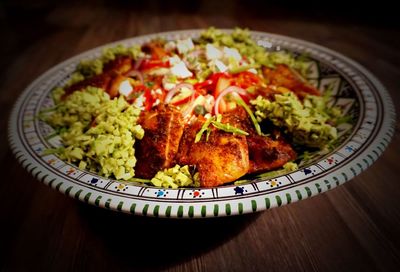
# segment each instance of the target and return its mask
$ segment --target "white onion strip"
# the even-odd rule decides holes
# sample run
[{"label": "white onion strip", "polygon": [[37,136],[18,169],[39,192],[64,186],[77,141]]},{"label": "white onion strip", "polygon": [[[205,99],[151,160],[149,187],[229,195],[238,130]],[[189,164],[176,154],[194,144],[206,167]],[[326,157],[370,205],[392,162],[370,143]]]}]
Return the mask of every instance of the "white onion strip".
[{"label": "white onion strip", "polygon": [[183,88],[187,88],[193,91],[194,94],[194,89],[193,85],[192,85],[188,83],[181,83],[179,84],[178,84],[173,88],[169,91],[165,98],[164,102],[167,104],[171,101],[175,94],[181,90]]},{"label": "white onion strip", "polygon": [[195,101],[191,101],[188,105],[187,108],[182,114],[183,117],[185,118],[190,115],[193,111],[195,106],[196,100],[193,100]]},{"label": "white onion strip", "polygon": [[135,63],[134,66],[134,70],[138,70],[140,67],[144,59],[145,58],[138,58]]},{"label": "white onion strip", "polygon": [[129,72],[126,75],[126,76],[131,77],[137,77],[137,79],[142,83],[140,84],[144,84],[144,79],[142,73],[137,70],[133,70]]},{"label": "white onion strip", "polygon": [[230,86],[226,88],[220,93],[216,99],[214,106],[214,111],[215,115],[218,115],[219,113],[219,104],[220,104],[222,99],[228,94],[232,93],[236,95],[240,95],[247,96],[247,92],[243,89],[239,87],[235,86]]},{"label": "white onion strip", "polygon": [[[188,104],[187,108],[182,114],[185,119],[191,115],[194,109],[197,105],[204,105],[205,101],[205,100],[204,96],[201,95],[199,96]],[[193,95],[191,99],[195,98],[194,97],[194,95]]]}]

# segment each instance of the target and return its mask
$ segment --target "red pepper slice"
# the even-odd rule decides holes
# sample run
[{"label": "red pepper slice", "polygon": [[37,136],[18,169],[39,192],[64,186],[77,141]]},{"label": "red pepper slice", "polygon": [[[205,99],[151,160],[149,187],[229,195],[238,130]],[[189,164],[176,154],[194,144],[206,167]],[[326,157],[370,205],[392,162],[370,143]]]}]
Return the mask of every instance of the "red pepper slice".
[{"label": "red pepper slice", "polygon": [[151,109],[155,101],[152,95],[151,96],[151,91],[150,89],[146,89],[144,92],[144,99],[145,97],[144,106],[145,110],[148,111]]},{"label": "red pepper slice", "polygon": [[198,89],[203,89],[214,84],[214,82],[210,79],[209,79],[205,80],[205,81],[194,84],[194,88],[197,90]]},{"label": "red pepper slice", "polygon": [[262,79],[257,75],[248,71],[243,71],[245,72],[238,73],[235,77],[233,81],[234,85],[238,86],[245,89],[251,86],[257,85],[261,83],[262,83]]},{"label": "red pepper slice", "polygon": [[190,101],[190,97],[192,96],[187,96],[189,97],[186,97],[180,100],[176,101],[172,103],[169,104],[176,106],[184,104]]},{"label": "red pepper slice", "polygon": [[207,81],[212,82],[212,84],[216,84],[221,77],[227,78],[231,78],[233,77],[229,74],[225,72],[219,72],[217,73],[211,74],[207,79]]},{"label": "red pepper slice", "polygon": [[192,98],[193,96],[193,100],[197,98],[199,95],[199,94],[195,92],[195,93],[189,96],[185,97],[180,100],[176,101],[172,103],[170,103],[171,105],[178,106],[189,102]]},{"label": "red pepper slice", "polygon": [[[221,77],[227,78],[231,78],[232,76],[229,74],[225,72],[218,72],[220,73],[215,73],[209,76],[205,81],[198,83],[195,84],[194,87],[198,92],[202,94],[207,94],[205,93],[210,92],[214,93],[218,82]],[[204,89],[205,91],[205,92],[203,91]]]},{"label": "red pepper slice", "polygon": [[166,68],[170,67],[170,65],[168,61],[164,62],[162,60],[156,59],[144,59],[141,63],[139,67],[139,70],[147,70],[155,68]]},{"label": "red pepper slice", "polygon": [[143,105],[146,111],[150,110],[152,107],[155,101],[155,100],[151,93],[151,89],[150,89],[144,85],[138,85],[134,87],[134,92],[133,90],[132,94],[128,100],[129,103],[133,103],[137,98],[138,97],[143,93],[143,98],[144,96],[145,100],[143,103]]}]

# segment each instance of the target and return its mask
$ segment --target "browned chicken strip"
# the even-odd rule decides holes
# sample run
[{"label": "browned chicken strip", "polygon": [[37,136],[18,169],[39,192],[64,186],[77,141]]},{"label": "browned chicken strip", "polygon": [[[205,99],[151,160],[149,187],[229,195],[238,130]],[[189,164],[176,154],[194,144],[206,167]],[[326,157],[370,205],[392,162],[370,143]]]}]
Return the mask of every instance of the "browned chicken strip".
[{"label": "browned chicken strip", "polygon": [[[246,138],[248,147],[249,157],[249,168],[248,173],[256,173],[276,169],[281,167],[286,163],[295,159],[296,157],[296,153],[288,142],[283,137],[275,137],[278,139],[273,139],[272,136],[262,136],[257,134],[251,121],[243,108],[239,107],[227,115],[231,122],[235,122],[236,126],[248,132],[249,134]],[[273,134],[277,136],[277,133]]]},{"label": "browned chicken strip", "polygon": [[119,84],[124,80],[128,78],[122,74],[126,74],[133,66],[133,61],[130,57],[126,56],[120,56],[115,59],[107,63],[106,63],[101,74],[95,75],[84,80],[76,83],[70,86],[65,89],[65,94],[61,97],[64,99],[71,94],[76,91],[81,90],[89,86],[101,88],[105,90],[109,94],[111,98],[113,98],[119,95],[118,90]]},{"label": "browned chicken strip", "polygon": [[321,95],[319,90],[303,80],[299,74],[288,66],[284,64],[280,64],[274,69],[266,67],[263,68],[263,73],[265,77],[271,85],[281,86],[291,90],[300,98],[304,98],[307,94],[314,95]]},{"label": "browned chicken strip", "polygon": [[104,65],[103,72],[108,72],[113,71],[119,74],[124,74],[131,70],[133,66],[133,60],[131,57],[127,56],[119,56],[114,59],[115,60],[110,61]]},{"label": "browned chicken strip", "polygon": [[136,176],[142,178],[152,178],[160,170],[174,166],[174,158],[178,151],[180,139],[181,139],[184,128],[184,122],[180,111],[173,107],[160,105],[158,107],[148,112],[144,112],[139,121],[140,124],[145,131],[145,135],[141,141],[137,141],[135,146],[137,162],[135,169]]},{"label": "browned chicken strip", "polygon": [[274,140],[269,137],[262,136],[256,135],[252,135],[247,137],[247,141],[249,149],[249,155],[250,165],[248,173],[256,173],[276,169],[282,167],[286,163],[295,159],[296,157],[296,153],[289,144],[282,139]]},{"label": "browned chicken strip", "polygon": [[164,46],[163,42],[159,41],[152,41],[143,45],[142,48],[143,52],[150,54],[154,57],[158,59],[163,59],[164,57],[168,57],[168,54],[164,48]]},{"label": "browned chicken strip", "polygon": [[[207,142],[204,134],[200,142],[195,143],[195,137],[197,133],[201,128],[205,120],[198,120],[186,127],[180,145],[179,151],[177,157],[177,162],[181,165],[195,165],[199,173],[201,186],[206,187],[218,186],[235,180],[246,174],[249,168],[249,159],[247,143],[245,136],[235,135],[213,128]],[[221,122],[228,122],[227,118]],[[234,125],[232,121],[230,124]]]},{"label": "browned chicken strip", "polygon": [[63,94],[62,99],[64,99],[74,92],[77,91],[81,90],[89,86],[100,88],[107,90],[108,87],[113,80],[116,75],[115,75],[108,73],[101,73],[103,74],[96,75],[82,81],[76,83],[66,88],[65,91],[64,96]]}]

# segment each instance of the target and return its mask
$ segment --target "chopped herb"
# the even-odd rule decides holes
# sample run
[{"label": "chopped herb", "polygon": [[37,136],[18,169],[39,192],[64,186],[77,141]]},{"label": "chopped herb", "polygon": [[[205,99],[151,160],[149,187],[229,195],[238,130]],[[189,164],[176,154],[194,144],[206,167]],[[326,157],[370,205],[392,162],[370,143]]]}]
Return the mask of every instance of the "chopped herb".
[{"label": "chopped herb", "polygon": [[144,84],[146,87],[150,87],[154,86],[155,83],[150,81],[149,82],[145,82]]},{"label": "chopped herb", "polygon": [[256,68],[260,68],[260,65],[258,64],[249,64],[251,65],[246,65],[237,67],[230,69],[230,72],[233,74],[235,74],[243,72],[253,68],[258,69]]},{"label": "chopped herb", "polygon": [[249,107],[243,100],[242,98],[238,97],[237,96],[236,102],[237,100],[237,104],[238,104],[244,108],[249,115],[252,121],[258,135],[262,135],[261,128],[258,122],[253,113]]},{"label": "chopped herb", "polygon": [[215,121],[213,121],[211,122],[213,126],[220,130],[224,130],[223,131],[232,133],[240,135],[248,135],[250,134],[245,131],[233,126],[228,123],[223,123]]},{"label": "chopped herb", "polygon": [[[202,135],[208,128],[210,124],[213,119],[214,118],[209,118],[202,126],[202,127],[198,133],[196,134],[195,139],[195,143],[199,142],[201,139]],[[208,141],[208,137],[207,135],[207,139]]]},{"label": "chopped herb", "polygon": [[215,117],[211,117],[203,124],[201,129],[200,130],[196,135],[195,139],[195,143],[199,142],[204,132],[206,132],[206,141],[208,141],[209,136],[211,132],[210,124],[211,124],[216,128],[223,131],[235,134],[242,135],[250,135],[245,131],[243,130],[233,126],[231,124],[227,123],[221,123],[222,117],[220,114]]}]

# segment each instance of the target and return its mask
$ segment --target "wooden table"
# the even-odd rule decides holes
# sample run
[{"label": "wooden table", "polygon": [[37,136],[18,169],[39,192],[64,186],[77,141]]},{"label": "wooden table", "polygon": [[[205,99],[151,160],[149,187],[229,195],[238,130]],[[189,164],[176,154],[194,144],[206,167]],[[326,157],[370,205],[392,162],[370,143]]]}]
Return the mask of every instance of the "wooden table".
[{"label": "wooden table", "polygon": [[[0,267],[2,271],[104,271],[135,270],[206,271],[395,271],[400,263],[400,183],[398,178],[400,146],[398,128],[391,144],[384,154],[372,167],[345,185],[318,196],[286,206],[250,215],[208,220],[164,220],[131,216],[96,208],[67,197],[37,182],[14,159],[6,139],[6,126],[11,107],[22,90],[35,78],[54,65],[76,54],[108,42],[143,34],[171,30],[214,26],[227,28],[238,26],[305,39],[338,51],[361,63],[381,80],[390,92],[398,110],[400,105],[400,38],[399,23],[370,6],[361,8],[366,14],[343,12],[338,8],[334,9],[313,7],[314,3],[287,8],[281,4],[269,5],[251,1],[217,2],[210,1],[174,2],[153,1],[140,3],[136,1],[91,1],[85,4],[72,2],[60,6],[44,0],[33,3],[26,1],[3,1],[0,7],[1,31],[0,85],[1,163],[0,203],[1,211]],[[390,16],[395,13],[390,7],[383,10]]]}]

